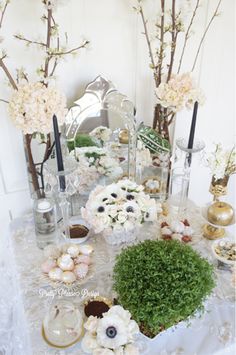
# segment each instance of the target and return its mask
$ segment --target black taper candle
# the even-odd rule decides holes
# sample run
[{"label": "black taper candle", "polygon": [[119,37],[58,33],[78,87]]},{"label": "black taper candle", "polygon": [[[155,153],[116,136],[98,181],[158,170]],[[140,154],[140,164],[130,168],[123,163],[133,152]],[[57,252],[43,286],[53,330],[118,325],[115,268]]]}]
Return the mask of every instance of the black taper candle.
[{"label": "black taper candle", "polygon": [[[64,171],[64,166],[63,161],[61,148],[60,137],[58,126],[57,118],[56,115],[53,115],[53,121],[54,135],[56,152],[57,164],[58,172],[60,172]],[[65,191],[66,186],[65,181],[65,176],[60,176],[59,174],[59,179],[60,189],[61,191]]]},{"label": "black taper candle", "polygon": [[[193,114],[192,119],[190,131],[188,143],[188,149],[192,149],[193,147],[194,141],[194,137],[195,133],[196,123],[198,107],[198,103],[197,100],[194,104]],[[188,160],[189,166],[191,165],[191,161],[192,155],[190,152],[189,155]]]}]

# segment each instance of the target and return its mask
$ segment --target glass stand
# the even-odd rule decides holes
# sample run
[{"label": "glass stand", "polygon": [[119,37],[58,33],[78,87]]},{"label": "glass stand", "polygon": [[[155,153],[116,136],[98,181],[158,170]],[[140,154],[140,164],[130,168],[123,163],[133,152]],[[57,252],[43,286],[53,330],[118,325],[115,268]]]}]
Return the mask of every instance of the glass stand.
[{"label": "glass stand", "polygon": [[170,192],[170,196],[169,203],[176,208],[178,217],[180,219],[184,217],[186,213],[187,209],[192,202],[188,199],[190,180],[191,174],[191,168],[192,160],[196,154],[203,150],[205,146],[204,142],[200,141],[195,141],[193,148],[189,149],[187,146],[187,140],[181,138],[176,141],[176,144],[181,153],[184,162],[182,168],[173,169],[171,177]]}]

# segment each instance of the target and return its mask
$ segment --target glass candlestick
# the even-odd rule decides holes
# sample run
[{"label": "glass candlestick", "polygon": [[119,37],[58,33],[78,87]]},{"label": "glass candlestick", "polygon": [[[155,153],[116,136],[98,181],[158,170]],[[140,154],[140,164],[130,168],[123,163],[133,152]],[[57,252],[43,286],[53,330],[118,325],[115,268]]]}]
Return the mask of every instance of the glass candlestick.
[{"label": "glass candlestick", "polygon": [[203,141],[195,141],[192,149],[189,149],[187,140],[183,138],[179,138],[181,139],[177,139],[176,144],[180,151],[184,161],[182,169],[178,168],[178,174],[175,173],[175,169],[173,169],[171,181],[170,192],[171,196],[172,194],[172,199],[169,201],[173,200],[173,195],[174,187],[175,180],[178,180],[179,186],[178,198],[175,200],[175,204],[177,204],[178,218],[182,218],[186,211],[188,203],[188,197],[190,181],[192,160],[196,153],[198,153],[204,149],[205,145]]}]

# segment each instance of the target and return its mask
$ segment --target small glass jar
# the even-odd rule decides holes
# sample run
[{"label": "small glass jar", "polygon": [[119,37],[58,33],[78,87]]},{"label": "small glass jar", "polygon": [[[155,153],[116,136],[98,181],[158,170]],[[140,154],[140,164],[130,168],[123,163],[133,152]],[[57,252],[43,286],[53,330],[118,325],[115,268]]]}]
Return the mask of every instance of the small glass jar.
[{"label": "small glass jar", "polygon": [[57,234],[57,225],[56,208],[55,204],[53,200],[45,197],[42,197],[35,199],[33,208],[34,216],[35,230],[37,246],[42,250],[46,245],[51,244],[56,242]]}]

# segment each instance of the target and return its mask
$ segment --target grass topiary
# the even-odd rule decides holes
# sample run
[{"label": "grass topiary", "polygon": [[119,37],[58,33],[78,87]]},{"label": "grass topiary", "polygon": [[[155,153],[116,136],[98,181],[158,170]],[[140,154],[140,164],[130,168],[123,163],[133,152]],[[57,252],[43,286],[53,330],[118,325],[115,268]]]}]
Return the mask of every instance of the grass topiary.
[{"label": "grass topiary", "polygon": [[67,141],[67,145],[69,150],[70,151],[74,150],[75,147],[84,147],[97,146],[97,145],[94,141],[88,134],[80,133],[76,136],[75,140],[71,140]]},{"label": "grass topiary", "polygon": [[133,319],[139,323],[141,331],[149,337],[153,337],[161,331],[176,324],[181,321],[194,314],[195,311],[203,308],[203,301],[211,292],[215,284],[213,276],[213,266],[211,265],[189,246],[183,244],[177,241],[158,241],[146,240],[146,241],[125,249],[117,257],[113,275],[114,283],[114,289],[117,293],[118,297],[118,301],[123,307],[131,312]]}]

